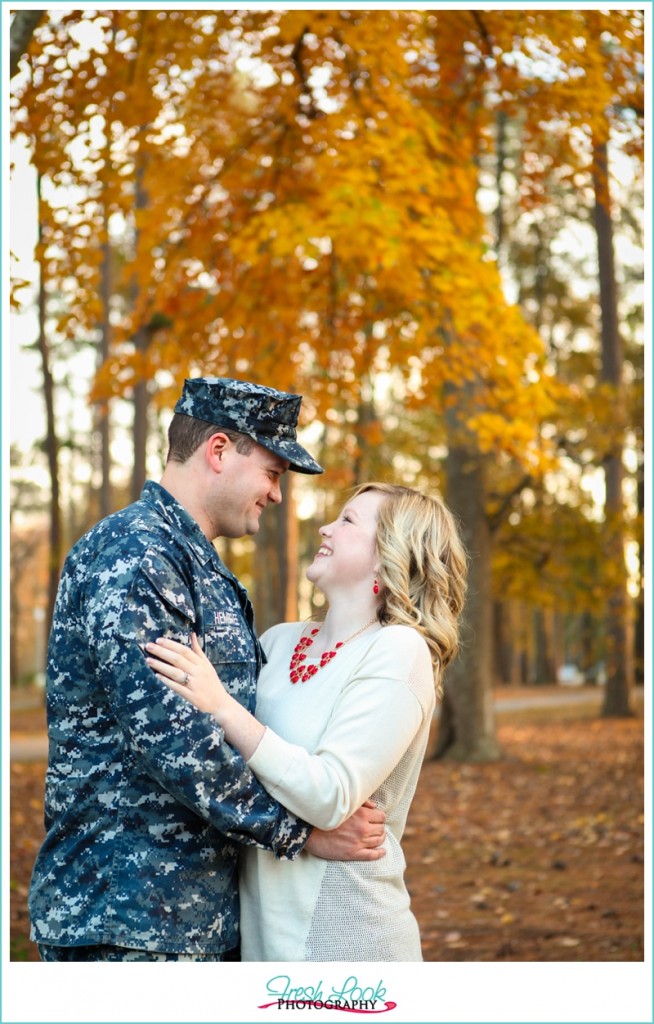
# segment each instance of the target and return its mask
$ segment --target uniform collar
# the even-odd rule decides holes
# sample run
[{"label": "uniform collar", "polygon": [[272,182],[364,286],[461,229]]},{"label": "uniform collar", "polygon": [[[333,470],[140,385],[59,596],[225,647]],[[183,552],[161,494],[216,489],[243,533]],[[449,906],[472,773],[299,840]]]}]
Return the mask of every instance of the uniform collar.
[{"label": "uniform collar", "polygon": [[155,507],[159,514],[175,529],[182,533],[202,565],[212,560],[215,567],[221,574],[232,580],[236,579],[220,558],[214,546],[207,538],[196,521],[178,501],[160,484],[154,481],[146,481],[141,494],[141,500]]}]

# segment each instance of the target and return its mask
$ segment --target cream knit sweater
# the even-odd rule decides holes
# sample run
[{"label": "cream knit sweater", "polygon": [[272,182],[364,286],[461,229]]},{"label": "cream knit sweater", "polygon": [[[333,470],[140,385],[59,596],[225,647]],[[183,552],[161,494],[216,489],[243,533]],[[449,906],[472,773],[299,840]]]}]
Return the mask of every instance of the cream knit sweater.
[{"label": "cream knit sweater", "polygon": [[305,852],[294,862],[278,861],[272,853],[251,847],[243,850],[240,876],[242,961],[421,961],[419,933],[403,880],[405,864],[400,842],[425,751],[435,699],[432,664],[425,640],[411,627],[392,625],[361,637],[344,646],[333,661],[305,683],[290,684],[288,661],[306,624],[294,623],[274,627],[261,638],[268,660],[259,680],[256,717],[268,727],[248,764],[270,793],[292,812],[324,830],[336,827],[371,796],[387,814],[386,857],[374,862],[326,862]]}]

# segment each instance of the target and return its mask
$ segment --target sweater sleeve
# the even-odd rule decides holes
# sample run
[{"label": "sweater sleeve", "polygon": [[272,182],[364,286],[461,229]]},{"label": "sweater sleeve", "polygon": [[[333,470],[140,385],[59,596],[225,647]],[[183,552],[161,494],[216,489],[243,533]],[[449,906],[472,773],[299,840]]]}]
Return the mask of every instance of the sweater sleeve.
[{"label": "sweater sleeve", "polygon": [[370,797],[400,761],[424,719],[433,709],[433,673],[427,645],[416,632],[405,627],[387,627],[345,684],[324,732],[314,752],[310,754],[304,747],[285,741],[268,727],[248,764],[270,793],[296,815],[322,829],[335,829]]}]

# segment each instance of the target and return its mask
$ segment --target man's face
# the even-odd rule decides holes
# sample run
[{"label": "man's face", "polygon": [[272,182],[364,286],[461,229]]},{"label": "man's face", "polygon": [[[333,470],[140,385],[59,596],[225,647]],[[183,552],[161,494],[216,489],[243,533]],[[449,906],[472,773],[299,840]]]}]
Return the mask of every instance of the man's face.
[{"label": "man's face", "polygon": [[217,479],[210,512],[217,531],[215,535],[234,538],[258,533],[260,516],[269,503],[279,504],[282,499],[280,483],[281,477],[288,469],[289,463],[257,443],[247,456],[238,452],[234,443],[230,442],[224,448],[221,461],[221,473]]}]

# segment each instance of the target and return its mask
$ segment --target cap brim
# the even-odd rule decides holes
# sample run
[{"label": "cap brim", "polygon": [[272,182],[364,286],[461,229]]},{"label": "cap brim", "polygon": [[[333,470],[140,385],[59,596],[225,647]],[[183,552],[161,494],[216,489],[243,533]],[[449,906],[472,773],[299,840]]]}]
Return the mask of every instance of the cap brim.
[{"label": "cap brim", "polygon": [[301,473],[315,475],[324,473],[324,469],[316,461],[298,442],[287,439],[275,440],[258,436],[256,438],[258,443],[281,458],[289,462],[289,470]]}]

